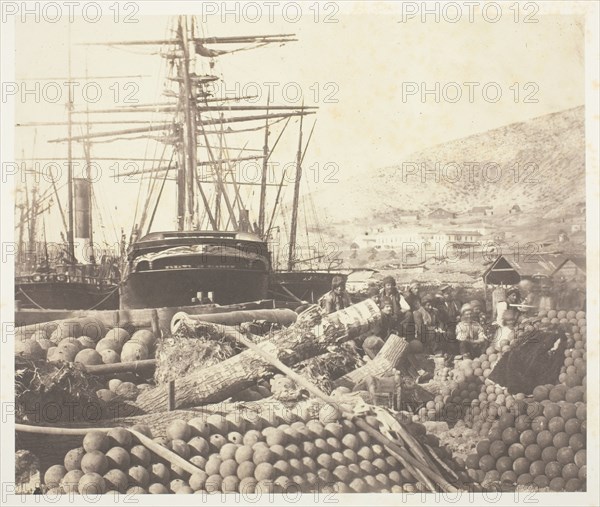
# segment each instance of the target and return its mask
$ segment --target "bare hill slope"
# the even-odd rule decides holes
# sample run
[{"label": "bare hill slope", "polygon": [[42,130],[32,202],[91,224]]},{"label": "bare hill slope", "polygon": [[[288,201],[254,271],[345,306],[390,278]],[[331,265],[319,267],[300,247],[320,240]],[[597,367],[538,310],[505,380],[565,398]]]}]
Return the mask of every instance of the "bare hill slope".
[{"label": "bare hill slope", "polygon": [[324,209],[331,223],[377,219],[404,210],[418,210],[425,213],[438,207],[459,213],[475,206],[493,206],[496,214],[504,214],[516,203],[525,212],[534,212],[550,218],[570,211],[576,203],[585,201],[585,155],[584,106],[550,114],[445,143],[416,153],[402,161],[396,166],[365,173],[361,181],[341,182],[337,189],[338,199],[332,200],[330,192],[316,192],[313,197],[319,209]]}]

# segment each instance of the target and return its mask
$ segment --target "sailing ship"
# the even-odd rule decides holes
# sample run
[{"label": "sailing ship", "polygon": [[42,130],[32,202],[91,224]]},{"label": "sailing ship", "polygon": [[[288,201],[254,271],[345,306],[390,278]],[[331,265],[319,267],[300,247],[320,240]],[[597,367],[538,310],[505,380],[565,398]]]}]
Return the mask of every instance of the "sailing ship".
[{"label": "sailing ship", "polygon": [[[291,120],[298,119],[299,139],[295,167],[294,195],[289,236],[287,271],[292,271],[297,262],[296,255],[300,184],[302,163],[312,132],[305,145],[302,138],[303,118],[314,113],[314,107],[299,105],[274,105],[267,96],[267,105],[235,104],[251,97],[214,96],[214,83],[219,80],[215,67],[218,57],[240,51],[296,41],[293,34],[216,37],[200,37],[201,28],[193,16],[178,16],[169,39],[99,43],[114,46],[157,46],[167,65],[166,88],[163,93],[169,101],[92,111],[90,113],[150,113],[167,116],[152,125],[115,131],[93,132],[54,141],[92,141],[98,137],[125,139],[134,134],[150,136],[164,147],[162,160],[169,163],[133,172],[121,172],[119,176],[141,175],[147,191],[139,219],[136,215],[123,265],[120,287],[120,307],[124,309],[150,308],[208,303],[225,305],[266,299],[274,295],[297,301],[302,299],[280,284],[282,274],[274,269],[271,250],[276,213],[281,207],[282,189],[285,185],[285,172],[278,183],[269,183],[269,159]],[[174,182],[175,203],[166,212],[176,211],[174,230],[153,231],[153,225],[168,182]],[[251,160],[259,161],[261,169],[260,183],[242,181],[235,171],[238,163]],[[243,196],[242,186],[259,186],[259,213],[255,220],[251,220],[250,198]],[[262,147],[252,149],[248,139],[242,147],[232,147],[229,138],[240,141],[240,134],[262,136]],[[267,189],[271,186],[278,188],[270,214],[267,209]],[[323,273],[328,280],[325,290],[313,288],[311,299],[315,300],[330,287],[331,273]],[[278,124],[284,124],[275,142],[269,147],[271,131]]]},{"label": "sailing ship", "polygon": [[[108,254],[97,260],[94,244],[92,202],[94,196],[91,177],[91,159],[89,142],[82,145],[85,163],[81,175],[75,177],[73,163],[72,122],[73,102],[72,87],[68,87],[67,110],[68,143],[67,148],[66,215],[63,207],[56,182],[51,175],[51,186],[41,194],[39,188],[40,175],[35,168],[26,169],[21,190],[22,197],[19,205],[20,217],[17,226],[19,233],[19,245],[15,268],[15,302],[17,309],[55,310],[109,310],[118,308],[118,295],[119,272],[118,263]],[[58,251],[49,252],[44,217],[55,204],[59,210],[66,236],[61,233],[62,242]],[[76,237],[87,258],[85,263],[75,255]],[[43,221],[43,242],[38,241],[38,218],[41,214]],[[69,48],[68,63],[69,75],[66,79],[71,80],[71,57]],[[22,123],[18,127],[39,126],[38,122],[30,124]],[[47,122],[40,125],[62,125],[64,122]],[[28,179],[32,181],[32,190],[28,189]],[[28,242],[23,240],[27,228]],[[25,157],[20,161],[25,164]]]}]

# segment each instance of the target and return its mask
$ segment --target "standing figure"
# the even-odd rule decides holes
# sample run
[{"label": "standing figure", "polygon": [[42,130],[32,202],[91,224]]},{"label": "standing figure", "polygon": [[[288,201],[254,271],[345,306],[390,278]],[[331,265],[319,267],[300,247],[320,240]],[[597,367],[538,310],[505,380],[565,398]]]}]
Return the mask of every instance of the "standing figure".
[{"label": "standing figure", "polygon": [[519,305],[521,302],[520,293],[519,289],[515,287],[511,287],[506,291],[506,295],[505,300],[498,302],[496,308],[496,322],[500,327],[502,324],[502,320],[504,312],[511,308],[519,312]]},{"label": "standing figure", "polygon": [[568,282],[567,291],[569,297],[567,310],[586,311],[586,300],[585,279],[581,280],[574,279]]},{"label": "standing figure", "polygon": [[408,292],[405,299],[408,304],[413,312],[419,309],[421,305],[421,300],[419,296],[419,288],[417,283],[411,283],[408,288]]},{"label": "standing figure", "polygon": [[346,287],[344,278],[340,276],[334,276],[332,280],[332,289],[319,299],[319,306],[328,314],[341,310],[352,305],[350,297],[346,291]]},{"label": "standing figure", "polygon": [[380,292],[380,308],[383,308],[383,301],[386,297],[390,300],[392,307],[392,317],[395,322],[395,326],[403,337],[407,338],[406,335],[410,333],[411,324],[413,320],[411,308],[403,296],[398,290],[396,286],[396,282],[394,278],[390,276],[386,276],[382,281],[383,287]]},{"label": "standing figure", "polygon": [[444,285],[440,288],[440,292],[443,297],[443,308],[450,321],[457,323],[460,317],[461,306],[462,306],[461,302],[457,300],[455,291],[453,289],[450,285]]},{"label": "standing figure", "polygon": [[475,357],[481,354],[486,343],[486,336],[483,328],[479,322],[473,321],[472,316],[472,306],[466,303],[461,309],[461,319],[456,328],[456,336],[459,346],[460,355],[468,355],[471,357]]},{"label": "standing figure", "polygon": [[494,289],[492,296],[492,320],[496,322],[498,317],[497,315],[498,305],[501,302],[506,302],[506,292],[505,287],[499,286]]},{"label": "standing figure", "polygon": [[501,347],[507,344],[509,345],[515,340],[515,329],[517,322],[517,314],[514,310],[510,309],[503,313],[503,324],[497,328],[493,343],[496,349],[501,349]]},{"label": "standing figure", "polygon": [[370,286],[367,291],[367,298],[369,298],[373,300],[379,307],[380,303],[380,293],[378,287],[374,285]]},{"label": "standing figure", "polygon": [[446,284],[440,287],[440,293],[436,297],[436,305],[441,323],[444,330],[444,338],[447,343],[443,346],[446,352],[456,349],[456,338],[455,334],[456,326],[460,318],[460,310],[461,306],[460,302],[456,299],[455,292],[450,285]]},{"label": "standing figure", "polygon": [[381,300],[381,322],[378,334],[366,337],[362,344],[362,347],[366,355],[371,359],[373,359],[379,351],[391,333],[397,332],[395,324],[396,324],[393,314],[393,307],[392,300],[388,297],[383,297]]},{"label": "standing figure", "polygon": [[472,320],[478,322],[483,326],[487,323],[487,318],[484,311],[484,307],[483,303],[479,300],[473,300],[469,303],[472,308]]},{"label": "standing figure", "polygon": [[521,298],[521,303],[526,306],[521,308],[521,314],[526,314],[529,316],[533,316],[537,314],[537,307],[539,303],[539,296],[534,290],[534,285],[532,281],[528,279],[525,279],[518,283],[518,286]]},{"label": "standing figure", "polygon": [[540,284],[540,291],[538,303],[538,311],[547,311],[556,309],[556,299],[552,289],[552,283],[550,279],[544,278]]},{"label": "standing figure", "polygon": [[416,335],[416,339],[421,341],[431,353],[436,353],[440,348],[440,339],[443,333],[442,329],[440,329],[440,324],[438,312],[433,305],[434,297],[429,294],[422,298],[420,308],[413,313],[414,322]]}]

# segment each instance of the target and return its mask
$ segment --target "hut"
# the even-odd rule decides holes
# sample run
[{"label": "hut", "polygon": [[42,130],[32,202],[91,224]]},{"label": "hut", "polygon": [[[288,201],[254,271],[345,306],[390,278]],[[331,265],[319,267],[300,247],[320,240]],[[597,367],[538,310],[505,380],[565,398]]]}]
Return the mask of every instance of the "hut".
[{"label": "hut", "polygon": [[467,212],[468,215],[475,216],[489,216],[493,215],[493,207],[491,206],[476,206],[472,208],[471,209],[471,210]]},{"label": "hut", "polygon": [[452,212],[442,208],[438,208],[428,213],[428,218],[433,219],[449,219],[456,218],[457,214],[454,212]]},{"label": "hut", "polygon": [[484,287],[488,285],[516,285],[521,279],[520,273],[507,256],[499,255],[484,272],[482,276],[484,284]]},{"label": "hut", "polygon": [[519,204],[515,204],[510,208],[509,213],[512,214],[517,214],[522,212],[522,210]]},{"label": "hut", "polygon": [[543,278],[551,278],[554,274],[569,258],[563,254],[549,253],[540,253],[538,254],[526,254],[510,256],[506,255],[500,255],[496,259],[484,272],[482,276],[485,285],[514,285],[525,279],[529,279],[533,280]]},{"label": "hut", "polygon": [[552,278],[556,279],[573,280],[585,278],[586,274],[586,259],[582,256],[572,256],[567,258],[561,263],[559,265],[552,274]]}]

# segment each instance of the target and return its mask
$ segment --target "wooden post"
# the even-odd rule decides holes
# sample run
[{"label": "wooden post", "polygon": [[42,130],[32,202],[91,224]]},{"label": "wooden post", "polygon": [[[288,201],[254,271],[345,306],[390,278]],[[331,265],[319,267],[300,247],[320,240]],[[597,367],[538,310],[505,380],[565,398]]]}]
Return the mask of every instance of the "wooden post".
[{"label": "wooden post", "polygon": [[487,283],[485,279],[485,277],[483,277],[483,281],[484,297],[485,309],[486,313],[488,309],[488,300],[487,287]]},{"label": "wooden post", "polygon": [[175,405],[176,401],[175,394],[175,382],[176,381],[172,380],[168,382],[168,411],[171,411],[175,410]]},{"label": "wooden post", "polygon": [[160,329],[159,322],[158,313],[156,309],[152,309],[151,320],[151,325],[152,331],[155,336],[156,340],[160,338],[162,334]]}]

